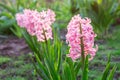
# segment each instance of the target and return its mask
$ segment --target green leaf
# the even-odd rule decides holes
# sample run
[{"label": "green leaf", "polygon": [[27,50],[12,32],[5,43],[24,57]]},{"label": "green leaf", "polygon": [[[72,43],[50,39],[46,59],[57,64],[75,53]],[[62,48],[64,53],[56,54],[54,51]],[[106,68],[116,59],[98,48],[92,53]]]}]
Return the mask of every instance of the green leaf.
[{"label": "green leaf", "polygon": [[74,63],[72,59],[70,58],[66,58],[66,62],[68,62],[71,72],[72,76],[72,80],[75,80],[76,78],[74,68]]},{"label": "green leaf", "polygon": [[[12,24],[15,25],[9,29],[18,37],[21,38],[22,36],[21,28],[16,24]],[[14,27],[14,28],[13,29],[13,27]]]},{"label": "green leaf", "polygon": [[115,72],[117,68],[117,66],[115,64],[111,71],[109,75],[107,80],[113,80],[113,77]]},{"label": "green leaf", "polygon": [[13,14],[17,13],[16,12],[15,9],[10,8],[9,6],[2,3],[0,3],[1,8],[2,7]]},{"label": "green leaf", "polygon": [[36,53],[41,60],[44,59],[43,56],[43,54],[40,49],[40,45],[39,42],[38,42],[36,37],[34,35],[32,38],[31,36],[31,41],[34,51],[35,53],[36,51]]},{"label": "green leaf", "polygon": [[27,32],[25,29],[20,30],[22,31],[23,36],[25,39],[27,43],[33,52],[34,52],[38,55],[41,60],[43,56],[40,50],[40,46],[36,39],[36,37],[28,35],[30,34],[28,33]]},{"label": "green leaf", "polygon": [[63,65],[63,76],[62,74],[63,80],[77,80],[75,79],[74,79],[69,65],[67,62],[64,62]]},{"label": "green leaf", "polygon": [[75,65],[74,70],[75,72],[76,77],[77,76],[79,71],[82,64],[79,60]]},{"label": "green leaf", "polygon": [[58,42],[59,46],[58,44],[58,53],[57,51],[58,55],[57,58],[58,56],[57,61],[57,71],[61,70],[60,69],[60,66],[62,57],[61,52],[61,47],[62,43],[59,44]]},{"label": "green leaf", "polygon": [[52,62],[47,58],[43,61],[45,61],[45,64],[49,73],[50,73],[52,80],[59,80],[59,78],[60,78],[58,74],[55,70],[53,62]]},{"label": "green leaf", "polygon": [[38,64],[39,66],[39,70],[41,73],[40,74],[44,80],[49,80],[50,79],[49,74],[49,73],[45,67],[40,60],[37,54],[35,52],[34,54],[35,56]]},{"label": "green leaf", "polygon": [[53,28],[54,38],[54,40],[52,46],[48,47],[51,49],[49,49],[52,57],[51,58],[53,59],[55,70],[59,73],[60,72],[61,64],[62,60],[61,62],[62,58],[61,51],[62,47],[62,43],[59,38],[59,35],[57,34],[58,30],[55,28]]},{"label": "green leaf", "polygon": [[107,63],[107,65],[103,73],[102,80],[107,80],[107,78],[110,68],[110,63],[111,62]]},{"label": "green leaf", "polygon": [[59,74],[56,70],[54,66],[55,63],[54,62],[51,56],[50,47],[50,42],[46,41],[44,45],[43,46],[45,51],[44,54],[45,58],[44,56],[44,61],[48,71],[49,71],[50,74],[52,78],[52,80],[59,80],[60,76],[57,74]]},{"label": "green leaf", "polygon": [[7,12],[1,12],[0,14],[0,18],[1,16],[5,16],[10,19],[14,17],[9,13]]},{"label": "green leaf", "polygon": [[86,56],[84,68],[82,76],[82,80],[88,80],[88,56]]},{"label": "green leaf", "polygon": [[110,63],[111,57],[111,53],[110,55],[109,53],[108,58],[107,64]]},{"label": "green leaf", "polygon": [[37,0],[33,0],[29,7],[32,8],[34,8],[36,6],[37,2]]},{"label": "green leaf", "polygon": [[23,36],[25,39],[25,40],[33,52],[34,50],[35,52],[35,50],[32,43],[30,42],[32,41],[30,35],[29,36],[25,29],[20,30],[22,31]]},{"label": "green leaf", "polygon": [[4,30],[11,27],[11,24],[12,26],[15,22],[15,19],[11,19],[9,20],[1,20],[3,21],[0,25],[0,31]]}]

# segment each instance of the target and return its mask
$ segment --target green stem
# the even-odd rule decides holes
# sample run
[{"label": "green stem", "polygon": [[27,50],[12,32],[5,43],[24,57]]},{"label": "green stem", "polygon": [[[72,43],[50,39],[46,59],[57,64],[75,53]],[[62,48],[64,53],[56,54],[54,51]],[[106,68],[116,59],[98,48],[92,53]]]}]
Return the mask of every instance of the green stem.
[{"label": "green stem", "polygon": [[[80,38],[81,46],[80,44],[81,50],[82,62],[84,66],[85,59],[84,52],[84,48],[83,37]],[[82,28],[80,24],[80,34],[82,34]]]},{"label": "green stem", "polygon": [[[80,44],[81,50],[82,62],[81,60],[82,64],[82,80],[83,80],[84,70],[85,65],[85,61],[84,48],[83,37],[80,38],[81,46]],[[80,34],[82,34],[82,28],[80,23]]]},{"label": "green stem", "polygon": [[48,44],[47,39],[45,34],[45,30],[43,28],[43,34],[45,38],[45,46],[47,46],[43,49],[45,50],[46,47],[46,50],[48,56],[46,57],[51,57],[49,55]]}]

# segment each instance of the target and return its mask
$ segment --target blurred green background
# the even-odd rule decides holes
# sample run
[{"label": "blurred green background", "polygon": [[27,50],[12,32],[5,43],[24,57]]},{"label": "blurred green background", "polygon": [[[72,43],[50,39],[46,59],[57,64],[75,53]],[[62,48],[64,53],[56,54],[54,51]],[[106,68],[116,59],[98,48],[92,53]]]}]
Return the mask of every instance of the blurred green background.
[{"label": "blurred green background", "polygon": [[[0,0],[0,42],[1,46],[4,39],[2,39],[5,37],[17,36],[18,38],[22,38],[21,30],[20,29],[16,22],[15,18],[15,14],[19,12],[22,12],[25,8],[30,9],[35,9],[39,11],[45,10],[49,8],[56,12],[56,21],[53,25],[53,28],[56,28],[62,39],[63,40],[65,40],[65,36],[66,30],[68,23],[73,15],[79,14],[83,17],[87,17],[91,18],[93,27],[95,32],[97,35],[96,41],[95,43],[99,45],[99,49],[96,55],[94,60],[90,61],[90,63],[89,70],[90,68],[89,75],[90,79],[88,80],[100,80],[102,73],[106,63],[107,63],[107,57],[110,53],[111,55],[111,65],[117,64],[117,69],[115,74],[114,77],[115,80],[120,80],[120,32],[120,0]],[[35,72],[30,59],[29,58],[29,54],[24,54],[17,56],[13,56],[3,55],[3,52],[1,47],[0,54],[0,80],[37,80],[38,78]],[[63,49],[63,53],[68,53],[67,48],[66,44],[62,47],[66,48],[66,49]],[[10,38],[5,38],[5,39],[9,39]]]}]

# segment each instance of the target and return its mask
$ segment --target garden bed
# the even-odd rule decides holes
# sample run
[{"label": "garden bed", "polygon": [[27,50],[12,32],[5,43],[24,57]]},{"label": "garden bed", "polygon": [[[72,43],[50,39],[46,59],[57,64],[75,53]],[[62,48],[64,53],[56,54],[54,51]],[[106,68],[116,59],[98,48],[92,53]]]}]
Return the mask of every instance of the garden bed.
[{"label": "garden bed", "polygon": [[[12,36],[8,36],[5,38],[1,38],[0,41],[0,79],[3,80],[34,80],[38,79],[34,71],[34,67],[33,66],[29,55],[31,52],[31,51],[26,44],[24,39],[20,39],[16,37]],[[108,40],[100,41],[102,40],[97,40],[97,44],[99,45],[99,49],[95,57],[92,61],[90,61],[89,69],[90,69],[89,75],[90,79],[88,80],[101,80],[100,78],[102,75],[103,70],[105,67],[106,62],[107,64],[107,58],[108,54],[111,54],[111,61],[112,67],[115,63],[117,65],[117,69],[115,73],[114,79],[116,80],[120,80],[120,51],[119,46],[120,48],[120,43],[118,42],[120,39],[119,35],[120,33],[119,31],[120,29],[119,27],[116,27],[116,28],[111,35],[112,35],[112,37],[107,39]]]}]

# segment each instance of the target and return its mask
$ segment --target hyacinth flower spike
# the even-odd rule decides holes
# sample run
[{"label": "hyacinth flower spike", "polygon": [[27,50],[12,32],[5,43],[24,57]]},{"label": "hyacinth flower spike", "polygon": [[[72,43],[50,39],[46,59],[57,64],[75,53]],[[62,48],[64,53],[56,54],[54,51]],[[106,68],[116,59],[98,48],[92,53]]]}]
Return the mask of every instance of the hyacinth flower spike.
[{"label": "hyacinth flower spike", "polygon": [[74,16],[73,16],[67,27],[68,33],[67,31],[66,40],[67,38],[66,42],[69,44],[69,48],[70,46],[69,54],[66,55],[71,58],[73,61],[77,61],[77,58],[78,60],[81,56],[82,60],[81,58],[82,64],[82,69],[84,72],[85,62],[86,56],[90,55],[89,61],[90,60],[92,60],[94,58],[95,54],[96,53],[98,49],[97,44],[95,49],[94,47],[93,49],[94,45],[94,37],[96,37],[96,35],[93,30],[91,23],[90,25],[91,21],[89,18],[81,18],[79,14]]},{"label": "hyacinth flower spike", "polygon": [[[69,45],[70,49],[69,53],[70,52],[67,56],[72,58],[73,62],[74,61],[81,57],[82,56],[82,52],[84,52],[84,56],[90,55],[89,61],[90,60],[92,60],[94,58],[95,54],[98,49],[98,47],[96,44],[96,48],[92,48],[94,47],[94,37],[96,37],[96,35],[93,30],[91,23],[90,25],[91,21],[91,20],[87,18],[83,19],[78,15],[75,15],[72,19],[68,25],[67,29],[68,31],[66,37],[67,40],[66,40]],[[82,49],[83,47],[83,51]]]},{"label": "hyacinth flower spike", "polygon": [[[47,11],[38,12],[37,10],[32,10],[26,9],[22,12],[24,13],[17,13],[16,15],[16,19],[19,26],[25,28],[30,35],[32,36],[36,36],[38,41],[40,42],[44,42],[45,41],[45,37],[46,35],[46,40],[51,39],[53,39],[52,34],[52,30],[51,26],[52,24],[55,20],[55,14],[52,10],[48,9]],[[45,32],[45,36],[43,35]]]}]

